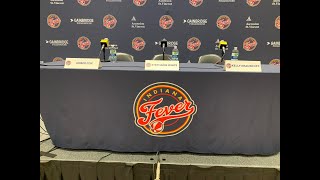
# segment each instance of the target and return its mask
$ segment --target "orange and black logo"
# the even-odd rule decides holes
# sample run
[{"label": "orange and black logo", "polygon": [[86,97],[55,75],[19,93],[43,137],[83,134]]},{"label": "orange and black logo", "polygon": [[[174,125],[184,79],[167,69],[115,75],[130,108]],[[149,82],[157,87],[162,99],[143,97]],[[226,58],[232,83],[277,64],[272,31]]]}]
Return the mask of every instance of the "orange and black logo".
[{"label": "orange and black logo", "polygon": [[91,2],[91,0],[77,0],[78,3],[83,6],[88,6]]},{"label": "orange and black logo", "polygon": [[252,7],[254,7],[260,4],[261,0],[247,0],[247,4]]},{"label": "orange and black logo", "polygon": [[278,29],[280,29],[280,16],[278,16],[275,20],[275,27]]},{"label": "orange and black logo", "polygon": [[91,44],[91,42],[87,37],[83,36],[79,38],[78,37],[77,43],[78,47],[82,50],[86,50],[90,48]]},{"label": "orange and black logo", "polygon": [[144,6],[146,4],[147,0],[133,0],[133,3],[137,6]]},{"label": "orange and black logo", "polygon": [[107,15],[103,18],[103,26],[104,26],[108,29],[112,29],[116,26],[117,22],[117,19],[112,15],[109,14]]},{"label": "orange and black logo", "polygon": [[132,42],[132,48],[136,50],[136,51],[140,51],[144,49],[146,44],[143,38],[139,37],[137,37],[133,39]]},{"label": "orange and black logo", "polygon": [[48,26],[50,26],[52,28],[57,28],[60,26],[61,22],[61,19],[57,16],[59,15],[54,14],[50,14],[47,18],[47,22]]},{"label": "orange and black logo", "polygon": [[201,42],[198,38],[194,37],[190,38],[187,42],[187,48],[191,51],[196,51],[200,48],[201,44]]},{"label": "orange and black logo", "polygon": [[231,24],[231,20],[229,16],[225,15],[223,15],[218,18],[216,23],[218,28],[222,30],[223,30],[227,29],[230,25]]},{"label": "orange and black logo", "polygon": [[202,5],[203,1],[204,0],[189,0],[189,3],[194,7],[198,7]]},{"label": "orange and black logo", "polygon": [[269,64],[272,65],[280,65],[280,59],[274,59],[270,61]]},{"label": "orange and black logo", "polygon": [[146,133],[151,136],[162,137],[173,136],[178,134],[185,130],[189,126],[192,121],[193,117],[197,111],[197,106],[191,98],[189,94],[182,88],[175,84],[166,82],[157,82],[146,87],[138,94],[134,102],[133,107],[133,112],[135,119],[135,124],[140,128]]},{"label": "orange and black logo", "polygon": [[253,51],[256,47],[258,43],[257,42],[253,37],[248,37],[250,38],[245,39],[243,43],[243,49],[247,51]]},{"label": "orange and black logo", "polygon": [[160,27],[164,29],[170,29],[172,26],[174,22],[173,18],[171,16],[167,15],[164,15],[160,18],[159,23]]},{"label": "orange and black logo", "polygon": [[64,59],[60,57],[55,57],[52,61],[52,62],[63,61],[64,61]]}]

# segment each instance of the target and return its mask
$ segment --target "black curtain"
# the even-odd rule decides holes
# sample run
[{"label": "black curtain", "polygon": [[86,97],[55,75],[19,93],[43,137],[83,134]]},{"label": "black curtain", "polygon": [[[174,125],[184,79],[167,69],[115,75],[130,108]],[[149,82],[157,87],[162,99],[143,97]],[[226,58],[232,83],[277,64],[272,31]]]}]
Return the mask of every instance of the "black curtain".
[{"label": "black curtain", "polygon": [[[153,175],[153,166],[149,164],[137,164],[132,166],[121,163],[87,162],[56,161],[51,161],[46,163],[40,163],[40,180],[152,180],[156,178]],[[263,168],[238,168],[220,167],[202,168],[194,166],[166,165],[161,165],[161,174],[160,179],[163,180],[280,180],[280,171],[275,169]],[[155,164],[154,169],[155,171],[156,166]]]}]

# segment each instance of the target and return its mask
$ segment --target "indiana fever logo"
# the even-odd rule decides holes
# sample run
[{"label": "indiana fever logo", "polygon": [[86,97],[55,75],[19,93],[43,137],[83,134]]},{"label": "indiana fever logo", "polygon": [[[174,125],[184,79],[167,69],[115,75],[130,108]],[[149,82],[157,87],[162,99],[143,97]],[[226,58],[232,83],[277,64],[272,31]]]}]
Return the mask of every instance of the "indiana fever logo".
[{"label": "indiana fever logo", "polygon": [[143,50],[146,44],[143,38],[139,37],[137,37],[133,39],[132,42],[132,48],[136,50],[136,51],[140,51]]},{"label": "indiana fever logo", "polygon": [[133,0],[133,3],[137,6],[144,6],[146,4],[147,0]]},{"label": "indiana fever logo", "polygon": [[231,20],[227,15],[223,15],[218,18],[216,23],[218,28],[222,30],[223,30],[227,29],[230,25],[231,24]]},{"label": "indiana fever logo", "polygon": [[88,6],[90,4],[91,0],[77,0],[78,3],[83,6]]},{"label": "indiana fever logo", "polygon": [[260,0],[247,0],[247,4],[252,7],[254,7],[258,5],[260,5],[258,4],[262,1]]},{"label": "indiana fever logo", "polygon": [[161,28],[166,29],[170,29],[172,26],[174,22],[173,18],[172,17],[168,15],[165,15],[161,17],[159,21],[159,24]]},{"label": "indiana fever logo", "polygon": [[275,27],[278,29],[280,29],[280,16],[278,16],[275,20]]},{"label": "indiana fever logo", "polygon": [[53,62],[64,61],[64,59],[60,57],[56,57],[51,61]]},{"label": "indiana fever logo", "polygon": [[47,18],[47,22],[48,26],[50,26],[52,28],[57,28],[59,27],[61,23],[61,19],[55,14],[50,14]]},{"label": "indiana fever logo", "polygon": [[112,15],[109,14],[107,15],[103,18],[103,26],[104,26],[108,29],[112,29],[116,26],[117,22],[117,19]]},{"label": "indiana fever logo", "polygon": [[90,48],[91,44],[91,42],[87,37],[83,36],[79,38],[78,37],[77,43],[78,47],[82,50],[86,50]]},{"label": "indiana fever logo", "polygon": [[138,94],[135,100],[133,107],[133,111],[135,119],[135,124],[150,136],[164,137],[177,135],[183,131],[189,126],[192,121],[193,116],[197,111],[197,107],[194,102],[191,98],[189,94],[182,88],[177,85],[171,83],[165,82],[157,82],[146,87]]},{"label": "indiana fever logo", "polygon": [[201,42],[198,38],[194,37],[190,38],[187,42],[187,48],[191,51],[196,51],[200,48],[201,44]]},{"label": "indiana fever logo", "polygon": [[189,2],[192,6],[197,7],[201,6],[203,2],[203,0],[189,0]]},{"label": "indiana fever logo", "polygon": [[257,46],[257,42],[254,38],[250,37],[246,39],[245,39],[243,43],[243,49],[247,51],[253,51],[256,47]]},{"label": "indiana fever logo", "polygon": [[280,59],[274,59],[270,61],[269,64],[272,65],[280,65]]}]

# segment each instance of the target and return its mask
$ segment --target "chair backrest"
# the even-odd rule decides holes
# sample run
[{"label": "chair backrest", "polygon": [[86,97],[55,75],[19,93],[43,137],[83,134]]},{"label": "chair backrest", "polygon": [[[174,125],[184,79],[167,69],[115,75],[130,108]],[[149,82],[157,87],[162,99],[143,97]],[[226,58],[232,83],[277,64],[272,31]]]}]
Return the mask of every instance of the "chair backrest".
[{"label": "chair backrest", "polygon": [[[154,60],[163,60],[163,54],[158,54],[154,56],[153,59]],[[165,60],[171,60],[171,55],[167,54],[165,54],[164,57]]]},{"label": "chair backrest", "polygon": [[132,55],[125,53],[117,52],[117,61],[121,61],[134,62],[134,57]]},{"label": "chair backrest", "polygon": [[210,63],[217,64],[221,61],[221,57],[215,54],[208,54],[206,55],[200,56],[199,59],[198,63]]}]

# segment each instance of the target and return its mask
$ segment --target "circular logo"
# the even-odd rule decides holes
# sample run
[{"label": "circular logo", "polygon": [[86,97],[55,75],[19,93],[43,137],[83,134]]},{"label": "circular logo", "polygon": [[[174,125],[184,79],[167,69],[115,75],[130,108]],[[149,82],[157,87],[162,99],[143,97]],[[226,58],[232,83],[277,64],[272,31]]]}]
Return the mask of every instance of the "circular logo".
[{"label": "circular logo", "polygon": [[112,15],[109,14],[107,15],[103,18],[103,26],[104,26],[108,29],[112,29],[116,26],[117,22],[117,19]]},{"label": "circular logo", "polygon": [[172,26],[174,22],[173,18],[171,16],[167,15],[164,15],[160,18],[159,23],[160,27],[164,29],[170,29]]},{"label": "circular logo", "polygon": [[226,66],[227,68],[231,68],[231,64],[229,63],[227,63]]},{"label": "circular logo", "polygon": [[63,61],[64,61],[64,59],[60,57],[55,57],[52,61],[52,62]]},{"label": "circular logo", "polygon": [[272,65],[280,65],[280,59],[274,59],[270,61],[269,64]]},{"label": "circular logo", "polygon": [[227,29],[230,25],[231,24],[231,20],[227,15],[223,15],[218,18],[216,23],[218,28],[222,30],[223,30]]},{"label": "circular logo", "polygon": [[82,50],[86,50],[90,48],[91,44],[91,42],[87,37],[83,36],[79,38],[78,37],[77,43],[78,47]]},{"label": "circular logo", "polygon": [[146,133],[151,136],[164,137],[177,135],[183,131],[189,126],[192,121],[194,115],[197,111],[197,106],[191,98],[189,94],[182,88],[175,84],[167,82],[157,82],[146,87],[140,91],[135,100],[133,106],[133,112],[135,119],[135,124],[140,128]]},{"label": "circular logo", "polygon": [[88,6],[91,2],[91,0],[77,0],[78,3],[83,6]]},{"label": "circular logo", "polygon": [[278,29],[280,29],[280,16],[278,16],[275,20],[275,27]]},{"label": "circular logo", "polygon": [[147,1],[148,0],[133,0],[133,2],[135,5],[140,7],[145,5]]},{"label": "circular logo", "polygon": [[71,65],[71,61],[66,61],[66,65]]},{"label": "circular logo", "polygon": [[151,63],[146,63],[146,67],[151,67]]},{"label": "circular logo", "polygon": [[59,27],[61,23],[61,19],[55,14],[50,14],[47,18],[47,22],[48,26],[50,26],[52,28],[57,28]]},{"label": "circular logo", "polygon": [[137,37],[133,39],[132,42],[132,48],[136,50],[136,51],[140,51],[144,49],[146,44],[143,38],[139,37]]},{"label": "circular logo", "polygon": [[243,43],[243,49],[247,51],[253,51],[256,47],[258,43],[257,42],[253,37],[248,37],[250,38],[245,39]]},{"label": "circular logo", "polygon": [[189,0],[189,3],[194,7],[198,7],[202,5],[203,1],[204,0]]},{"label": "circular logo", "polygon": [[252,7],[254,7],[260,4],[261,0],[247,0],[247,4]]},{"label": "circular logo", "polygon": [[190,38],[187,42],[187,48],[191,51],[196,51],[200,48],[201,44],[201,42],[198,38],[194,37]]}]

